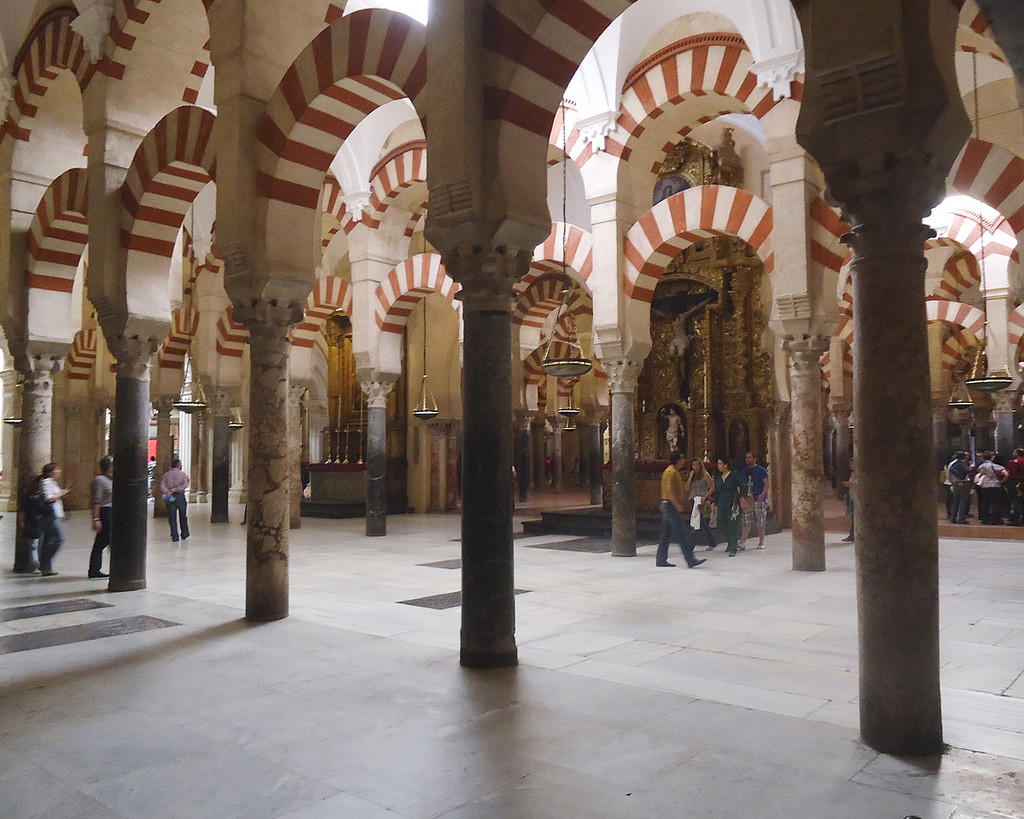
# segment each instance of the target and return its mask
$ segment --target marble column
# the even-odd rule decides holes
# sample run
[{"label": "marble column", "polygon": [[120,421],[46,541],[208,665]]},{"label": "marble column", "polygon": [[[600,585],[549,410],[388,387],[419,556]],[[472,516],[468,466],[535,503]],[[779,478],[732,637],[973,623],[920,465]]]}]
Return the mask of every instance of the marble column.
[{"label": "marble column", "polygon": [[[60,359],[47,355],[32,355],[17,360],[17,367],[23,376],[18,477],[23,486],[31,476],[40,474],[42,466],[51,460],[53,397],[53,375],[60,369]],[[16,539],[13,571],[18,572],[30,571],[33,557],[30,545],[19,534]]]},{"label": "marble column", "polygon": [[993,394],[995,425],[995,450],[1008,460],[1012,457],[1013,450],[1017,445],[1015,432],[1014,418],[1015,390],[1003,390]]},{"label": "marble column", "polygon": [[457,511],[460,493],[458,467],[459,426],[455,423],[447,425],[445,466],[446,470],[445,487],[445,511]]},{"label": "marble column", "polygon": [[524,411],[517,411],[516,424],[518,432],[518,444],[517,448],[518,460],[516,466],[517,472],[518,498],[519,502],[527,502],[531,494],[532,472],[532,420]]},{"label": "marble column", "polygon": [[156,464],[154,470],[152,495],[154,499],[153,510],[154,518],[167,518],[167,507],[162,494],[159,490],[160,482],[164,473],[169,470],[173,456],[174,442],[171,430],[171,411],[174,398],[169,396],[161,396],[154,405],[157,415],[157,441]]},{"label": "marble column", "polygon": [[961,438],[961,449],[971,455],[972,453],[972,444],[971,437],[973,422],[970,413],[961,411],[959,423]]},{"label": "marble column", "polygon": [[[3,484],[0,488],[0,508],[9,511],[16,510],[19,484],[18,455],[16,447],[18,442],[17,428],[14,424],[4,423],[0,426],[0,452],[2,456]],[[21,418],[22,406],[14,406],[15,388],[20,376],[15,369],[6,369],[1,372],[3,395],[3,418]]]},{"label": "marble column", "polygon": [[544,468],[546,459],[545,442],[545,426],[542,418],[533,417],[530,423],[532,433],[531,437],[532,447],[532,489],[541,489],[545,483]]},{"label": "marble column", "polygon": [[587,429],[588,436],[586,444],[588,448],[588,456],[587,461],[590,492],[590,505],[603,505],[603,463],[602,422],[600,417],[594,417]]},{"label": "marble column", "polygon": [[290,458],[287,437],[281,433],[287,429],[289,389],[289,332],[297,317],[292,309],[269,304],[260,304],[244,311],[246,315],[240,318],[250,331],[249,447],[247,475],[247,542],[246,619],[258,621],[271,621],[288,616],[289,594],[288,562],[289,558],[288,534],[290,514],[289,492]]},{"label": "marble column", "polygon": [[514,569],[512,531],[512,478],[511,287],[527,270],[532,252],[523,251],[507,255],[501,250],[458,256],[445,260],[451,275],[463,285],[459,295],[463,304],[464,339],[463,404],[462,615],[460,663],[477,669],[516,666]]},{"label": "marble column", "polygon": [[893,469],[893,464],[930,464],[934,461],[924,283],[926,267],[922,246],[929,233],[917,212],[894,197],[878,197],[881,201],[855,226],[851,237],[854,322],[854,432],[858,479],[855,515],[860,663],[860,712],[862,736],[869,746],[887,753],[919,754],[940,753],[943,747],[939,682],[938,553],[935,476],[933,469]]},{"label": "marble column", "polygon": [[231,419],[231,399],[225,395],[217,395],[211,404],[212,426],[211,500],[211,523],[224,523],[229,521],[229,499],[231,464],[231,431],[228,426]]},{"label": "marble column", "polygon": [[366,535],[370,537],[385,536],[387,529],[387,493],[386,470],[387,443],[386,412],[387,398],[393,387],[395,381],[372,381],[360,383],[361,388],[366,398],[367,409],[366,474]]},{"label": "marble column", "polygon": [[290,455],[289,518],[289,529],[301,529],[302,479],[301,469],[302,457],[301,433],[302,429],[302,397],[305,391],[305,387],[299,386],[290,386],[289,390],[287,438]]},{"label": "marble column", "polygon": [[97,452],[94,430],[87,420],[96,414],[91,411],[92,407],[91,402],[81,398],[69,398],[64,401],[62,406],[64,431],[63,464],[63,484],[73,490],[65,499],[65,511],[91,509],[91,482],[98,470],[98,461],[101,456],[107,454]]},{"label": "marble column", "polygon": [[772,407],[770,425],[770,444],[773,454],[770,459],[771,467],[771,505],[781,528],[792,528],[792,487],[793,461],[791,426],[791,403],[777,400]]},{"label": "marble column", "polygon": [[552,465],[553,477],[552,488],[556,491],[560,492],[564,490],[563,438],[562,429],[566,421],[557,414],[551,417],[550,422],[552,429]]},{"label": "marble column", "polygon": [[638,377],[642,367],[642,362],[627,360],[613,360],[605,363],[611,397],[612,535],[612,556],[636,557],[636,479],[635,464],[636,458],[634,396]]},{"label": "marble column", "polygon": [[823,496],[824,479],[821,458],[822,419],[820,358],[829,347],[828,338],[813,337],[806,339],[787,339],[783,345],[790,357],[792,465],[792,505],[793,569],[800,571],[825,571],[825,564]]},{"label": "marble column", "polygon": [[850,452],[850,428],[849,423],[852,407],[845,404],[834,404],[832,408],[832,415],[836,433],[836,497],[844,497],[847,491],[842,482],[849,480],[850,472],[849,462]]},{"label": "marble column", "polygon": [[110,344],[112,353],[116,356],[115,401],[116,423],[113,428],[111,451],[114,461],[111,519],[109,592],[117,592],[140,590],[146,587],[147,528],[148,512],[148,465],[150,362],[155,347],[151,341],[123,337]]},{"label": "marble column", "polygon": [[932,436],[934,455],[933,467],[936,475],[950,460],[950,454],[948,440],[948,395],[937,395],[931,395],[931,408]]},{"label": "marble column", "polygon": [[444,425],[440,423],[427,423],[426,427],[429,435],[429,446],[428,450],[429,462],[428,474],[429,484],[429,496],[427,512],[441,512],[444,507],[443,498],[442,475],[444,439]]},{"label": "marble column", "polygon": [[193,434],[191,450],[192,458],[190,473],[191,501],[201,503],[207,502],[209,486],[208,476],[209,462],[208,454],[210,425],[207,410],[199,410],[191,415]]}]

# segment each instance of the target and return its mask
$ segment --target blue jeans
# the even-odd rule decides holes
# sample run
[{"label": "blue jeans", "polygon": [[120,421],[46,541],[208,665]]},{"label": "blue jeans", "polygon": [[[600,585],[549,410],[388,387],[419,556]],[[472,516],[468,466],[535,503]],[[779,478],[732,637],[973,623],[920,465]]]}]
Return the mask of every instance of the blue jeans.
[{"label": "blue jeans", "polygon": [[173,542],[179,541],[179,521],[180,523],[180,534],[182,539],[186,539],[190,537],[187,516],[187,498],[185,493],[174,493],[167,502],[167,508],[170,527],[171,538]]},{"label": "blue jeans", "polygon": [[51,571],[53,558],[61,547],[64,539],[59,520],[55,518],[44,525],[39,541],[39,563],[41,571]]},{"label": "blue jeans", "polygon": [[680,545],[687,564],[691,567],[696,562],[693,553],[696,540],[696,533],[676,508],[671,501],[662,499],[660,505],[660,509],[662,517],[662,530],[656,556],[656,564],[662,564],[667,563],[669,545],[671,540],[675,539]]},{"label": "blue jeans", "polygon": [[969,512],[971,485],[969,481],[964,480],[960,483],[952,487],[952,495],[953,501],[950,521],[957,523],[966,523],[966,518]]}]

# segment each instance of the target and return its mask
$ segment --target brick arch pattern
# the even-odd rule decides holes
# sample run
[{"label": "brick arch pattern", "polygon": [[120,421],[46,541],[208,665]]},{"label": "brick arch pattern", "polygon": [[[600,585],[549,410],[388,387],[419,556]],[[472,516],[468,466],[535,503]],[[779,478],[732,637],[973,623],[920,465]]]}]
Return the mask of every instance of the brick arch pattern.
[{"label": "brick arch pattern", "polygon": [[[525,327],[541,328],[549,314],[557,308],[561,301],[565,282],[561,275],[550,275],[534,280],[526,290],[518,294],[513,308],[512,317],[513,324],[518,323]],[[577,315],[592,315],[592,309],[588,295],[581,293],[580,288],[571,283],[565,312]]]},{"label": "brick arch pattern", "polygon": [[328,174],[324,181],[320,201],[320,210],[324,217],[321,238],[322,247],[326,248],[341,227],[346,213],[346,207],[342,198],[343,192],[340,185],[332,175]]},{"label": "brick arch pattern", "polygon": [[942,279],[932,293],[930,297],[951,301],[959,301],[962,295],[973,286],[980,285],[980,269],[977,260],[969,250],[962,249],[953,253],[943,266],[943,274]]},{"label": "brick arch pattern", "polygon": [[842,267],[850,259],[850,251],[841,243],[841,238],[851,230],[850,226],[841,219],[838,211],[827,204],[822,197],[818,196],[813,199],[808,207],[809,219],[808,223],[811,261],[822,269],[839,273]]},{"label": "brick arch pattern", "polygon": [[1015,351],[1019,357],[1021,351],[1021,347],[1024,342],[1024,303],[1010,312],[1008,316],[1008,344],[1011,350]]},{"label": "brick arch pattern", "polygon": [[342,310],[347,314],[351,314],[351,291],[348,281],[336,276],[331,275],[318,277],[311,292],[306,300],[303,319],[293,328],[290,337],[295,347],[313,348],[318,333],[324,321],[336,311]]},{"label": "brick arch pattern", "polygon": [[31,31],[15,65],[16,84],[13,90],[12,113],[9,119],[0,126],[0,139],[8,135],[20,140],[29,140],[40,102],[60,70],[70,70],[74,75],[81,90],[86,88],[98,64],[92,63],[84,48],[81,37],[71,29],[70,24],[78,16],[74,7],[62,6],[43,15]]},{"label": "brick arch pattern", "polygon": [[454,298],[460,286],[447,275],[442,264],[440,254],[426,253],[413,256],[391,269],[377,289],[375,295],[375,321],[381,332],[399,335],[403,333],[409,316],[425,293],[437,292],[444,296],[456,311],[461,306]]},{"label": "brick arch pattern", "polygon": [[225,312],[220,315],[217,322],[215,346],[218,354],[228,357],[242,358],[249,335],[248,329],[242,324],[233,318],[233,306],[229,305]]},{"label": "brick arch pattern", "polygon": [[[425,27],[405,15],[376,9],[358,11],[337,20],[317,35],[289,67],[257,124],[257,190],[266,226],[267,247],[271,263],[285,263],[285,259],[274,259],[277,248],[293,247],[293,236],[307,223],[313,236],[312,221],[322,193],[324,176],[339,147],[369,112],[389,102],[406,96],[418,110],[423,107],[422,93],[426,82]],[[295,259],[290,252],[287,263],[298,269],[314,269],[316,259]]]},{"label": "brick arch pattern", "polygon": [[[718,113],[750,113],[760,119],[778,104],[769,86],[761,85],[750,69],[754,59],[739,34],[709,33],[686,38],[653,55],[626,81],[616,126],[626,135],[622,140],[610,138],[606,141],[606,152],[628,162],[630,155],[629,141],[643,134],[646,122],[658,117],[687,98],[715,93],[736,103]],[[794,96],[799,101],[803,89],[795,83]],[[581,156],[576,160],[582,164],[586,159]]]},{"label": "brick arch pattern", "polygon": [[370,183],[370,209],[372,217],[379,223],[390,203],[404,190],[417,183],[426,183],[427,160],[425,140],[415,140],[399,146],[381,159],[371,172]]},{"label": "brick arch pattern", "polygon": [[669,197],[648,211],[628,232],[625,238],[625,294],[631,300],[650,304],[658,281],[669,262],[685,248],[710,236],[731,235],[743,239],[754,249],[764,266],[766,273],[771,274],[774,266],[774,255],[772,249],[772,210],[764,201],[744,190],[712,185],[692,188]]},{"label": "brick arch pattern", "polygon": [[126,244],[128,249],[170,259],[172,255],[177,235],[185,215],[199,191],[215,177],[214,147],[211,139],[216,115],[197,106],[182,106],[170,112],[159,121],[139,145],[122,187],[122,200],[126,215]]},{"label": "brick arch pattern", "polygon": [[29,265],[27,284],[29,289],[71,293],[77,269],[88,242],[88,214],[87,173],[85,169],[78,168],[67,171],[56,178],[46,190],[33,216],[28,237]]},{"label": "brick arch pattern", "polygon": [[158,351],[157,363],[159,367],[172,370],[183,370],[186,354],[190,343],[198,330],[199,322],[199,310],[192,308],[188,308],[183,305],[173,311],[170,331]]},{"label": "brick arch pattern", "polygon": [[967,352],[978,345],[984,336],[985,316],[983,311],[970,305],[951,301],[933,299],[926,302],[927,320],[946,322],[960,329],[956,332],[942,345],[941,364],[943,370],[952,371]]},{"label": "brick arch pattern", "polygon": [[962,149],[947,178],[949,184],[956,192],[971,196],[984,202],[998,211],[1006,218],[1013,233],[1020,235],[1024,228],[1024,159],[999,146],[971,137]]},{"label": "brick arch pattern", "polygon": [[84,328],[75,333],[66,361],[66,369],[69,380],[87,381],[90,377],[97,358],[98,348],[97,340],[98,334],[96,328]]},{"label": "brick arch pattern", "polygon": [[[553,222],[551,231],[546,239],[536,247],[530,267],[526,275],[513,288],[517,298],[531,286],[536,280],[553,272],[562,272],[563,261],[569,275],[589,289],[589,280],[593,270],[593,241],[592,234],[573,225],[567,225],[561,222]],[[563,231],[565,252],[563,259]]]}]

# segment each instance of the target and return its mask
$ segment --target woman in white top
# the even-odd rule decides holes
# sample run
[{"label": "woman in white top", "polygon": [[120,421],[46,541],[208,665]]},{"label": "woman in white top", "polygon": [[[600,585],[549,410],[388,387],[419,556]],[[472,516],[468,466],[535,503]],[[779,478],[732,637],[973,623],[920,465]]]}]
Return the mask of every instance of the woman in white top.
[{"label": "woman in white top", "polygon": [[47,463],[42,470],[42,491],[44,498],[52,507],[53,515],[45,524],[40,537],[39,550],[41,575],[45,577],[58,575],[52,566],[52,562],[64,539],[60,521],[65,518],[62,498],[68,494],[69,489],[63,489],[57,484],[63,470],[55,463]]},{"label": "woman in white top", "polygon": [[[691,472],[691,488],[693,504],[693,509],[691,513],[691,526],[695,529],[699,529],[699,533],[704,535],[707,545],[707,550],[712,550],[717,546],[710,524],[710,516],[706,517],[700,514],[699,508],[702,501],[709,500],[713,491],[713,481],[706,471],[701,459],[693,459],[690,464]],[[695,524],[694,520],[699,518],[699,523]]]}]

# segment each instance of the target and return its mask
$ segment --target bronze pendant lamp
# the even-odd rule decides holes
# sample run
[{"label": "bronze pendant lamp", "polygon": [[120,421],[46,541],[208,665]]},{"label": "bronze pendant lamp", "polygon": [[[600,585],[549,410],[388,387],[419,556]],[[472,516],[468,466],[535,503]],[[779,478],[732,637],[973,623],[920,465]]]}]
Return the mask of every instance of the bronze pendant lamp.
[{"label": "bronze pendant lamp", "polygon": [[171,406],[187,414],[191,414],[204,410],[207,403],[201,382],[195,372],[194,361],[191,348],[192,338],[192,316],[193,294],[196,279],[195,272],[195,202],[193,202],[191,213],[191,225],[190,240],[192,244],[192,263],[190,267],[187,295],[188,301],[188,308],[185,314],[188,322],[188,337],[183,366],[183,385],[178,398]]},{"label": "bronze pendant lamp", "polygon": [[419,420],[429,420],[435,418],[439,413],[437,404],[428,386],[426,338],[426,296],[422,299],[423,309],[423,326],[422,341],[423,373],[421,383],[419,399],[411,414]]}]

